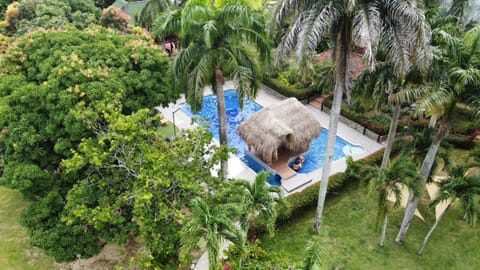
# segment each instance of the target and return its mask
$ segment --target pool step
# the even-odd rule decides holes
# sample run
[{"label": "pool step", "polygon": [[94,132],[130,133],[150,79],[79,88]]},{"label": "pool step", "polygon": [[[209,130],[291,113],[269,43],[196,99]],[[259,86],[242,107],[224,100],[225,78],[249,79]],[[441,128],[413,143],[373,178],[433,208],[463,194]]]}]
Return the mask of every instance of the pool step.
[{"label": "pool step", "polygon": [[287,193],[291,193],[303,187],[304,187],[312,182],[311,178],[305,174],[296,174],[295,176],[290,178],[291,179],[284,180],[286,179],[282,179],[282,187]]}]

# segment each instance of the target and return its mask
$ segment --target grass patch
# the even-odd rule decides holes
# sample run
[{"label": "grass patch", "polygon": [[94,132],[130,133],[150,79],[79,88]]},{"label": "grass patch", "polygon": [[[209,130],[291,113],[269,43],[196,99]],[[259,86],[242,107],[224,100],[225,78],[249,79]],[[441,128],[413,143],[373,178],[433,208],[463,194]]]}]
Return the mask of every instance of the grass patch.
[{"label": "grass patch", "polygon": [[[163,135],[167,138],[174,136],[174,126],[172,122],[168,121],[168,124],[164,126],[161,126],[161,125],[157,128],[157,132],[158,132]],[[180,131],[177,126],[175,129],[177,135]]]},{"label": "grass patch", "polygon": [[[416,254],[417,249],[434,220],[434,216],[425,205],[419,209],[426,219],[425,223],[416,217],[412,223],[404,245],[399,247],[394,241],[403,213],[403,209],[399,209],[390,216],[386,243],[384,248],[379,247],[380,230],[375,230],[375,201],[368,196],[365,186],[351,185],[337,195],[329,197],[325,206],[322,233],[327,242],[327,256],[326,269],[480,269],[480,258],[477,253],[480,248],[480,236],[478,229],[470,227],[462,220],[460,211],[453,209],[445,216],[433,234],[422,256]],[[310,239],[313,233],[312,227],[315,217],[315,208],[311,208],[298,215],[288,223],[281,226],[273,239],[263,239],[262,247],[268,252],[275,252],[292,264],[299,264],[303,259],[305,243]]]},{"label": "grass patch", "polygon": [[40,249],[31,247],[29,243],[29,237],[26,229],[20,225],[19,220],[21,213],[28,203],[24,201],[20,192],[0,186],[0,245],[0,269],[19,269],[26,270],[30,269],[34,270],[43,269],[54,269],[56,268],[53,260],[45,255]]}]

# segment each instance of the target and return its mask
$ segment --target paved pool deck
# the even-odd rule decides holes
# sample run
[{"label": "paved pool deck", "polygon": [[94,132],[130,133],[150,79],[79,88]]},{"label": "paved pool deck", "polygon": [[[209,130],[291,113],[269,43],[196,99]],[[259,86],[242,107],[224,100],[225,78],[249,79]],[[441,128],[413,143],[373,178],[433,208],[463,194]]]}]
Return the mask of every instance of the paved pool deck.
[{"label": "paved pool deck", "polygon": [[[359,132],[340,122],[338,128],[337,135],[352,144],[360,146],[366,151],[354,154],[351,157],[356,160],[363,158],[383,148],[383,145],[365,136]],[[166,107],[156,107],[163,114],[165,118],[175,123],[175,125],[181,129],[192,129],[198,125],[192,121],[191,118],[180,109],[180,105],[186,101],[183,96],[175,102]],[[281,183],[286,195],[301,191],[308,186],[320,181],[322,173],[322,167],[307,174],[299,173]],[[243,179],[253,182],[257,174],[237,157],[231,153],[228,162],[229,167],[228,178]],[[262,84],[262,88],[259,92],[255,101],[264,107],[276,104],[286,98]],[[306,106],[318,120],[321,126],[328,129],[329,115],[307,104]],[[346,168],[346,158],[342,158],[332,163],[330,176],[338,172],[343,172]],[[231,81],[226,81],[224,88],[226,90],[231,89],[235,89],[235,84]],[[212,94],[211,88],[207,87],[204,93],[207,95]]]}]

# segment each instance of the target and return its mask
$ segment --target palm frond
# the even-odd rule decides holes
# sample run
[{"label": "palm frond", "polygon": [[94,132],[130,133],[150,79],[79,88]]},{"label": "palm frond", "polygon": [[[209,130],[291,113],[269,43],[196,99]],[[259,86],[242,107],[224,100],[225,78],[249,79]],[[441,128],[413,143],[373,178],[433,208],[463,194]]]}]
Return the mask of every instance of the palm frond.
[{"label": "palm frond", "polygon": [[360,11],[356,15],[354,19],[355,28],[354,34],[358,40],[367,41],[367,46],[365,56],[368,60],[370,68],[373,69],[375,62],[376,50],[380,41],[382,25],[382,21],[380,11],[378,6],[374,3],[368,5],[362,5]]},{"label": "palm frond", "polygon": [[448,12],[450,15],[455,16],[461,20],[463,20],[465,16],[465,11],[467,10],[469,1],[467,0],[453,0],[449,10]]},{"label": "palm frond", "polygon": [[313,239],[308,241],[305,247],[305,252],[304,259],[302,263],[301,269],[306,270],[320,270],[323,266],[326,259],[327,253],[325,248],[326,244],[326,241],[318,237],[314,237]]},{"label": "palm frond", "polygon": [[153,31],[152,34],[155,38],[163,39],[164,38],[172,35],[176,35],[181,32],[181,10],[176,9],[172,9],[164,12],[155,19],[152,26]]},{"label": "palm frond", "polygon": [[335,9],[333,9],[331,3],[323,6],[313,8],[308,11],[303,22],[300,30],[298,33],[297,40],[295,48],[297,60],[301,65],[306,62],[306,58],[310,53],[316,49],[319,43],[323,40],[325,36],[329,31],[331,22],[335,20],[337,13]]}]

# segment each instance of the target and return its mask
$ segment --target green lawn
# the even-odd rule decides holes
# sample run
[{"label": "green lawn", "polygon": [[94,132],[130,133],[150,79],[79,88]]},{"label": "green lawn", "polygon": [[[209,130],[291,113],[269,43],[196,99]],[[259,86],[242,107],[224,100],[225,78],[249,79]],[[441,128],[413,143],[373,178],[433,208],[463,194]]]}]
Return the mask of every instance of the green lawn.
[{"label": "green lawn", "polygon": [[[366,195],[366,188],[353,184],[334,196],[330,196],[326,203],[322,233],[327,241],[328,260],[326,269],[480,269],[480,234],[478,228],[472,228],[460,219],[461,213],[455,209],[451,210],[444,218],[433,234],[422,256],[415,254],[423,238],[433,222],[433,216],[424,205],[420,210],[427,220],[426,224],[416,217],[412,223],[404,245],[399,247],[394,241],[403,212],[399,209],[391,216],[388,229],[386,246],[382,249],[378,244],[380,232],[375,230],[375,208],[374,201]],[[307,240],[311,238],[315,214],[316,209],[312,208],[293,218],[291,222],[280,227],[277,233],[273,239],[264,239],[262,246],[267,252],[276,252],[293,264],[301,262],[303,258],[304,246]]]},{"label": "green lawn", "polygon": [[[174,128],[173,130],[174,125],[169,121],[167,125],[165,126],[159,126],[157,129],[158,132],[168,138],[173,136],[174,134]],[[177,126],[176,131],[175,129],[177,136],[180,131]]]},{"label": "green lawn", "polygon": [[17,269],[26,270],[30,269],[34,270],[55,269],[53,260],[49,258],[40,250],[36,248],[32,248],[29,244],[27,230],[19,224],[20,213],[29,204],[22,199],[20,192],[0,186],[0,269],[4,270]]}]

